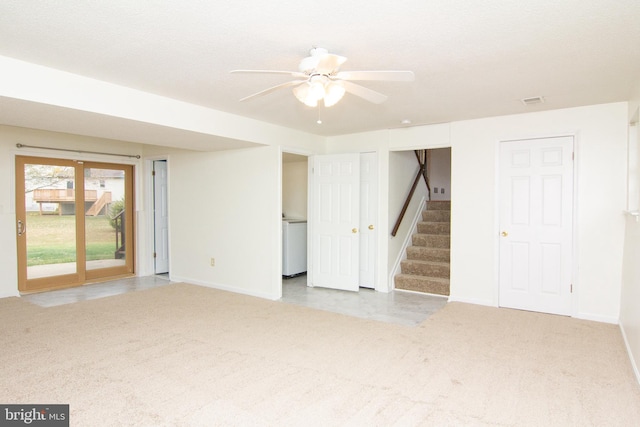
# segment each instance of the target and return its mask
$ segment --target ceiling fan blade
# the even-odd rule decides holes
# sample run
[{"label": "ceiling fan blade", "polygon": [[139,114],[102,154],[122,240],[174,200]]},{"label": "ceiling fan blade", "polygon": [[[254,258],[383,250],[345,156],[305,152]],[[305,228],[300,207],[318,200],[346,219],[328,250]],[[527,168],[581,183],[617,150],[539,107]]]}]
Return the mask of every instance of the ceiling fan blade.
[{"label": "ceiling fan blade", "polygon": [[318,62],[315,68],[315,71],[320,74],[329,74],[333,72],[339,68],[345,61],[346,63],[347,58],[342,56],[326,53],[328,54],[323,54],[318,57]]},{"label": "ceiling fan blade", "polygon": [[241,102],[245,101],[261,96],[268,94],[282,88],[298,85],[307,81],[308,80],[294,80],[292,81],[286,82],[266,89],[248,96],[240,99]]},{"label": "ceiling fan blade", "polygon": [[236,73],[259,74],[285,74],[295,78],[306,78],[309,76],[300,72],[292,71],[268,70],[233,70],[229,73]]},{"label": "ceiling fan blade", "polygon": [[387,98],[387,96],[381,93],[372,90],[357,84],[346,81],[341,81],[346,91],[352,94],[362,98],[370,102],[377,104],[384,102]]},{"label": "ceiling fan blade", "polygon": [[411,71],[344,71],[336,74],[334,77],[342,80],[363,81],[414,81],[415,77],[414,73]]}]

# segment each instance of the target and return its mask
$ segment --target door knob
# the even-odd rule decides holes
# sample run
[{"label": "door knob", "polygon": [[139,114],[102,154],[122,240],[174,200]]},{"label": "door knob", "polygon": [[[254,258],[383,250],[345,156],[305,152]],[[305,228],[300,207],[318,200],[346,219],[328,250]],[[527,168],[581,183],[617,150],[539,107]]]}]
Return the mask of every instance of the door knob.
[{"label": "door knob", "polygon": [[369,231],[370,230],[374,230],[374,226],[372,224],[368,226]]},{"label": "door knob", "polygon": [[357,228],[353,228],[352,231],[352,233],[355,233],[353,234],[357,233],[358,229],[357,231]]},{"label": "door knob", "polygon": [[502,237],[506,237],[508,236],[508,232],[504,231],[502,231],[501,234]]}]

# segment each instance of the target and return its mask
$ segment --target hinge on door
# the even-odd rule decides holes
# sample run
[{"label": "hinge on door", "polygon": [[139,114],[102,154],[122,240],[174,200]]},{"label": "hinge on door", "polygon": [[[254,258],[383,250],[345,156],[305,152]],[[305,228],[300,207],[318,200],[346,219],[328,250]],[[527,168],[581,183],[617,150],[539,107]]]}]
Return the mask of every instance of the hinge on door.
[{"label": "hinge on door", "polygon": [[573,286],[574,285],[570,284],[570,293],[574,292],[573,291]]},{"label": "hinge on door", "polygon": [[153,258],[156,258],[157,256],[156,252],[153,253]]},{"label": "hinge on door", "polygon": [[155,176],[155,170],[152,171],[152,176]]},{"label": "hinge on door", "polygon": [[572,152],[572,162],[575,158],[575,152]]}]

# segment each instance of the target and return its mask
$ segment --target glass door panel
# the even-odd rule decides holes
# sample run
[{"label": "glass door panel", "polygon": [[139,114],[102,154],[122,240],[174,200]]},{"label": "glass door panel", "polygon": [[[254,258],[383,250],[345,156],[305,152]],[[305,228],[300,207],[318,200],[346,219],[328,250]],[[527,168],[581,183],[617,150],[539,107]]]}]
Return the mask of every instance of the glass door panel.
[{"label": "glass door panel", "polygon": [[85,225],[84,234],[86,265],[86,280],[95,280],[110,277],[129,275],[133,272],[133,204],[133,167],[129,165],[123,165],[104,163],[84,162],[83,167],[83,182],[86,196],[84,221]]},{"label": "glass door panel", "polygon": [[77,220],[77,192],[82,190],[77,190],[77,166],[74,162],[66,160],[16,157],[16,204],[18,251],[18,268],[19,290],[26,291],[57,287],[62,283],[74,283],[78,281],[80,272],[79,263],[84,261],[84,256],[79,256],[78,247],[78,229],[81,224]]},{"label": "glass door panel", "polygon": [[75,194],[75,171],[73,167],[69,166],[34,164],[26,164],[24,169],[25,189],[26,230],[27,250],[27,279],[31,279],[77,273]]},{"label": "glass door panel", "polygon": [[85,191],[86,196],[85,201],[85,236],[86,266],[87,270],[91,270],[126,265],[126,247],[125,171],[121,169],[110,169],[91,167],[85,167],[84,171]]}]

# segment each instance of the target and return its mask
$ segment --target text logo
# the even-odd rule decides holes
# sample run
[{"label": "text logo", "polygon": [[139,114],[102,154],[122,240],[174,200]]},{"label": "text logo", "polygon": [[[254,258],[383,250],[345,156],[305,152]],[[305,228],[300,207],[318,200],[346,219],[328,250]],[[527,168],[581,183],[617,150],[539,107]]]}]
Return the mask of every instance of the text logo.
[{"label": "text logo", "polygon": [[0,404],[0,427],[9,426],[25,426],[48,427],[69,427],[69,404]]}]

